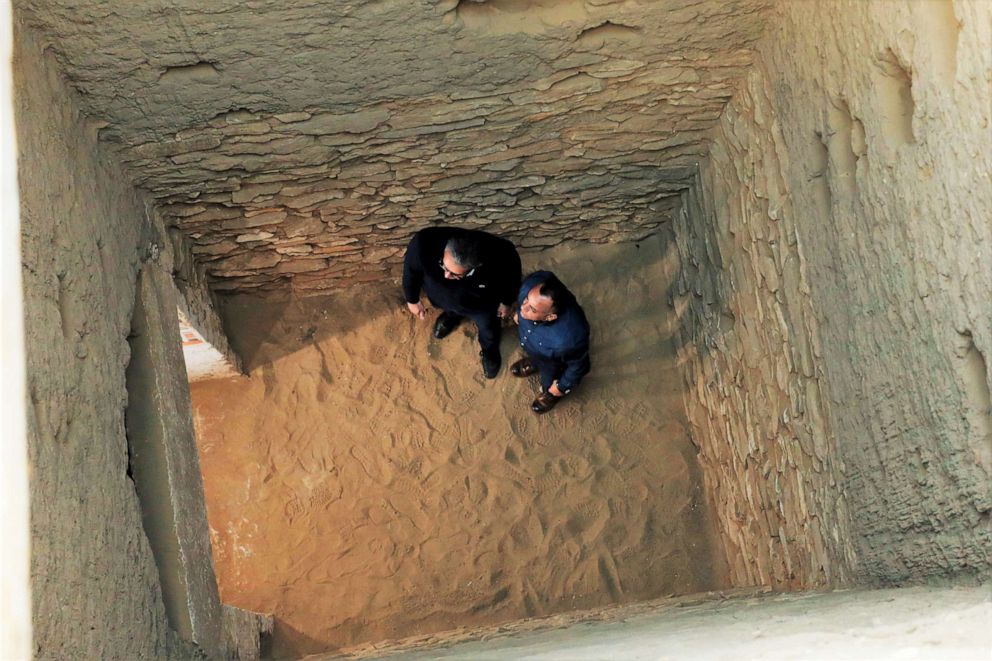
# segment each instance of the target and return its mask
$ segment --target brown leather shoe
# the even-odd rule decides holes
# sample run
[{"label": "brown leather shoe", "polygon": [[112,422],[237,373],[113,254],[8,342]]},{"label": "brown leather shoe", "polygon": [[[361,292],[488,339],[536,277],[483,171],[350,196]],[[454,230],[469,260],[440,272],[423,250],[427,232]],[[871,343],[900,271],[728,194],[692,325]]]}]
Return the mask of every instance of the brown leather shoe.
[{"label": "brown leather shoe", "polygon": [[530,359],[525,357],[513,363],[510,369],[512,375],[516,377],[526,377],[535,374],[538,370],[536,366],[532,363]]},{"label": "brown leather shoe", "polygon": [[553,395],[547,392],[543,392],[537,396],[531,406],[532,411],[540,415],[546,413],[552,409],[562,398]]}]

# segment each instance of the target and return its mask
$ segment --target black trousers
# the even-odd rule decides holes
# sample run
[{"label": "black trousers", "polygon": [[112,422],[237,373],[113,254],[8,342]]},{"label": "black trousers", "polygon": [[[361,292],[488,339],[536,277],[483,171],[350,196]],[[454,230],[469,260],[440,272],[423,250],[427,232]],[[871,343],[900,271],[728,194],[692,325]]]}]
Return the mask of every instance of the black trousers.
[{"label": "black trousers", "polygon": [[448,310],[438,304],[430,298],[432,304],[442,309],[444,314],[452,318],[469,319],[478,327],[478,338],[481,350],[489,354],[499,354],[499,346],[501,334],[501,322],[495,309],[486,311]]},{"label": "black trousers", "polygon": [[478,329],[478,338],[481,350],[487,354],[492,353],[499,354],[499,345],[501,333],[501,324],[497,314],[495,312],[489,313],[483,313],[461,314],[445,311],[445,314],[454,317],[468,318],[475,323]]}]

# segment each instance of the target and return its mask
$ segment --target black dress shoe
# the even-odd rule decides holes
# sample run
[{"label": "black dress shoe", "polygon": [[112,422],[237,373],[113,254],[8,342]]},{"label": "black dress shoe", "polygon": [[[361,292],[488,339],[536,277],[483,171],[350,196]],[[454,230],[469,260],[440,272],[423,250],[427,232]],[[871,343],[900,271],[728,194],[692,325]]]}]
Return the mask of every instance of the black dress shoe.
[{"label": "black dress shoe", "polygon": [[488,379],[492,379],[496,377],[501,367],[501,357],[498,352],[492,353],[488,353],[484,351],[480,351],[481,360],[484,376]]},{"label": "black dress shoe", "polygon": [[442,339],[447,336],[460,325],[463,319],[461,316],[444,312],[438,318],[434,324],[433,335],[436,339]]},{"label": "black dress shoe", "polygon": [[534,400],[531,406],[532,411],[540,415],[546,413],[552,409],[562,398],[553,395],[548,392],[543,392]]}]

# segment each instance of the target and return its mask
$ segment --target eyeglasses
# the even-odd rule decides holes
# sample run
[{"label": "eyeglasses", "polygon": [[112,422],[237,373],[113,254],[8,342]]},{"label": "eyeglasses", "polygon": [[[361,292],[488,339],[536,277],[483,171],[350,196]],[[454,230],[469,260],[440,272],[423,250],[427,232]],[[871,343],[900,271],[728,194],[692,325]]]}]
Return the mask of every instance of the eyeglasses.
[{"label": "eyeglasses", "polygon": [[440,268],[449,276],[453,279],[459,280],[467,277],[471,277],[475,271],[475,267],[463,273],[457,273],[451,270],[447,267],[442,258],[439,262]]}]

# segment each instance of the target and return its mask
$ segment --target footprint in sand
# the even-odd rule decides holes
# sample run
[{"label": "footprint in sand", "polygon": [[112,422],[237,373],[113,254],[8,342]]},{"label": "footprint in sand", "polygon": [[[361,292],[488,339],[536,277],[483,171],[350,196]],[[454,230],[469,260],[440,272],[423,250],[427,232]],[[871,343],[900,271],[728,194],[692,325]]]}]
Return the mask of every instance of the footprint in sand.
[{"label": "footprint in sand", "polygon": [[552,496],[556,495],[566,481],[559,475],[553,472],[546,472],[536,479],[536,486],[539,494]]},{"label": "footprint in sand", "polygon": [[528,440],[528,433],[530,424],[529,422],[529,418],[521,416],[512,416],[509,420],[510,427],[515,436],[523,440]]},{"label": "footprint in sand", "polygon": [[558,464],[562,474],[580,481],[584,481],[592,473],[592,468],[589,463],[583,457],[576,455],[567,455],[559,460]]},{"label": "footprint in sand", "polygon": [[357,445],[352,447],[350,452],[352,456],[359,464],[365,472],[372,480],[381,485],[388,483],[391,476],[391,471],[388,467],[387,462],[383,459],[377,459],[367,448]]},{"label": "footprint in sand", "polygon": [[588,461],[595,466],[603,466],[608,464],[612,457],[612,451],[608,441],[603,435],[597,435],[594,439],[588,450],[587,455]]},{"label": "footprint in sand", "polygon": [[576,406],[571,406],[560,408],[555,416],[551,420],[555,427],[561,430],[567,430],[574,429],[579,424],[585,426],[586,422],[582,417],[580,409]]},{"label": "footprint in sand", "polygon": [[643,401],[637,401],[632,408],[632,417],[639,420],[646,420],[652,417],[653,410]]},{"label": "footprint in sand", "polygon": [[607,414],[601,407],[597,406],[595,410],[585,413],[583,420],[583,426],[590,429],[603,429],[607,421]]},{"label": "footprint in sand", "polygon": [[625,500],[618,498],[608,498],[608,505],[611,515],[618,518],[625,519],[630,518],[631,510],[630,504]]},{"label": "footprint in sand", "polygon": [[455,402],[463,406],[468,406],[474,401],[477,396],[478,392],[475,388],[464,388],[451,398]]},{"label": "footprint in sand", "polygon": [[[531,449],[535,447],[540,447],[544,448],[555,445],[561,442],[559,434],[560,429],[549,421],[545,426],[542,421],[532,422],[533,416],[529,411],[527,415],[509,418],[509,422],[511,429],[526,449]],[[531,430],[532,424],[537,424],[537,429]]]},{"label": "footprint in sand", "polygon": [[447,437],[441,432],[430,430],[426,433],[424,441],[424,447],[427,455],[433,457],[442,453],[446,448],[445,440]]},{"label": "footprint in sand", "polygon": [[394,537],[409,542],[411,537],[414,533],[410,530],[410,526],[417,531],[416,535],[419,536],[435,529],[436,525],[435,519],[429,514],[427,506],[422,499],[411,496],[409,497],[395,497],[387,502],[397,513],[397,521],[400,525],[399,530],[392,533]]},{"label": "footprint in sand", "polygon": [[343,490],[340,484],[322,484],[315,488],[310,498],[310,509],[318,509],[322,508],[341,497]]},{"label": "footprint in sand", "polygon": [[628,419],[617,416],[609,420],[606,424],[606,429],[610,434],[619,439],[626,439],[634,434],[639,425]]},{"label": "footprint in sand", "polygon": [[623,449],[615,448],[613,455],[613,465],[618,469],[624,471],[629,471],[637,468],[643,464],[645,457],[643,450],[635,443],[629,442],[624,445]]},{"label": "footprint in sand", "polygon": [[404,475],[400,475],[393,478],[389,484],[389,488],[396,492],[409,497],[413,500],[422,500],[425,495],[425,490],[421,484],[411,477]]},{"label": "footprint in sand", "polygon": [[[509,463],[504,461],[491,463],[486,466],[486,471],[497,477],[503,478],[524,487],[530,487],[533,483],[533,478],[531,475]],[[509,448],[508,451],[513,452]]]},{"label": "footprint in sand", "polygon": [[[418,458],[399,465],[399,470],[405,475],[414,480],[419,484],[422,480],[424,476],[424,463],[423,459]],[[423,450],[424,444],[419,438],[418,441],[413,442],[412,446],[418,449]]]},{"label": "footprint in sand", "polygon": [[623,590],[616,564],[612,556],[604,555],[599,558],[598,566],[600,575],[607,592],[615,602],[619,602],[623,596]]},{"label": "footprint in sand", "polygon": [[[474,466],[481,459],[482,453],[481,440],[467,441],[463,440],[458,443],[456,451],[451,463],[455,463],[467,466]],[[457,456],[457,461],[453,459]]]},{"label": "footprint in sand", "polygon": [[605,466],[596,470],[592,488],[593,492],[597,494],[607,495],[611,494],[624,493],[627,488],[627,483],[614,467],[610,466]]},{"label": "footprint in sand", "polygon": [[368,356],[368,362],[373,365],[379,365],[386,361],[390,356],[388,350],[385,345],[377,344],[370,349]]},{"label": "footprint in sand", "polygon": [[301,499],[294,495],[285,505],[284,510],[287,521],[292,524],[294,520],[300,516],[306,511],[306,507]]},{"label": "footprint in sand", "polygon": [[601,500],[591,500],[580,505],[569,519],[566,526],[570,533],[581,538],[587,544],[596,538],[602,531],[609,517],[609,507]]}]

